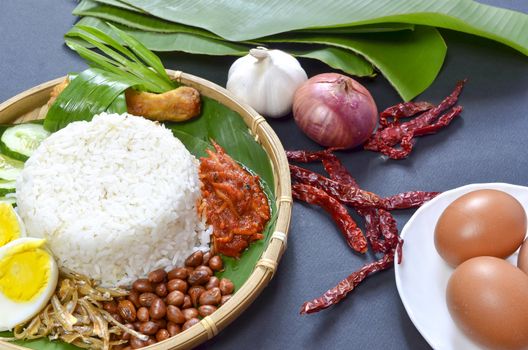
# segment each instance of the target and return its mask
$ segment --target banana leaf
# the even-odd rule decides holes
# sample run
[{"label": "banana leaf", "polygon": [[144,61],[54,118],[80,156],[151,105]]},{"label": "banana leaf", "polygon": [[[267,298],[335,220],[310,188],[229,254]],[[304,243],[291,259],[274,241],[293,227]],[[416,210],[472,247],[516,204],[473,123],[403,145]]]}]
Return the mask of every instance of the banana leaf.
[{"label": "banana leaf", "polygon": [[222,40],[222,38],[210,32],[203,29],[163,20],[144,14],[109,5],[101,4],[91,0],[82,0],[79,4],[72,12],[74,15],[95,17],[104,20],[110,21],[124,25],[128,27],[140,30],[168,33],[187,33],[199,35],[205,37]]},{"label": "banana leaf", "polygon": [[44,128],[49,131],[54,132],[62,128],[71,122],[82,120],[90,120],[94,115],[107,110],[111,106],[111,112],[122,113],[126,112],[126,104],[123,104],[124,99],[119,99],[114,103],[117,97],[122,94],[129,87],[138,83],[134,81],[126,81],[121,77],[116,75],[96,68],[92,68],[84,71],[72,80],[70,82],[66,88],[58,97],[47,113],[44,123]]},{"label": "banana leaf", "polygon": [[352,51],[363,56],[377,68],[395,88],[404,100],[410,100],[422,92],[434,81],[442,66],[447,48],[441,36],[435,28],[430,27],[416,26],[414,31],[403,31],[387,33],[374,33],[351,36],[315,34],[281,34],[259,40],[268,43],[287,42],[331,45]]},{"label": "banana leaf", "polygon": [[[141,30],[168,33],[190,33],[217,39],[222,39],[221,37],[203,29],[178,23],[168,21],[145,14],[133,9],[125,9],[114,4],[105,4],[91,0],[82,0],[72,13],[78,16],[89,16],[94,17],[128,26],[128,27]],[[380,23],[353,27],[331,28],[309,29],[300,30],[299,32],[321,33],[334,34],[345,34],[379,32],[385,32],[405,30],[411,30],[415,27],[411,24],[399,23]]]},{"label": "banana leaf", "polygon": [[127,10],[136,12],[143,13],[143,11],[130,5],[126,4],[119,0],[94,0],[99,3],[112,6],[120,8]]},{"label": "banana leaf", "polygon": [[[221,40],[217,40],[188,33],[165,33],[149,32],[130,29],[116,23],[115,25],[140,41],[148,48],[154,51],[180,51],[189,53],[211,55],[220,55],[241,56],[246,54],[252,46],[230,43]],[[340,70],[348,74],[363,77],[369,77],[374,76],[374,71],[372,65],[362,57],[349,50],[339,48],[319,47],[320,48],[298,49],[290,52],[298,57],[319,60],[332,67]],[[90,47],[93,46],[75,38],[79,26],[93,26],[112,36],[119,41],[119,39],[113,35],[111,29],[106,23],[99,19],[94,17],[83,17],[69,32],[65,34],[67,40]]]},{"label": "banana leaf", "polygon": [[317,48],[298,50],[285,50],[297,57],[299,57],[318,60],[333,68],[358,77],[373,77],[377,74],[374,71],[373,65],[364,58],[350,50],[338,47],[324,46]]},{"label": "banana leaf", "polygon": [[317,0],[261,1],[244,1],[228,0],[206,1],[188,0],[184,1],[166,0],[122,0],[122,2],[140,9],[154,16],[170,21],[199,27],[212,32],[228,40],[237,41],[251,40],[279,33],[308,28],[339,27],[392,22],[417,24],[445,28],[477,35],[498,41],[528,55],[528,15],[518,12],[482,4],[472,0],[376,0],[334,0],[330,2]]},{"label": "banana leaf", "polygon": [[[241,56],[247,54],[250,46],[214,39],[189,33],[158,33],[135,30],[122,26],[116,24],[116,26],[134,37],[141,42],[151,50],[160,52],[165,51],[180,51],[190,53],[212,55],[226,55]],[[112,36],[110,27],[100,19],[93,17],[83,17],[69,32],[65,34],[66,38],[72,38],[74,33],[78,32],[78,26],[82,25],[95,27]]]}]

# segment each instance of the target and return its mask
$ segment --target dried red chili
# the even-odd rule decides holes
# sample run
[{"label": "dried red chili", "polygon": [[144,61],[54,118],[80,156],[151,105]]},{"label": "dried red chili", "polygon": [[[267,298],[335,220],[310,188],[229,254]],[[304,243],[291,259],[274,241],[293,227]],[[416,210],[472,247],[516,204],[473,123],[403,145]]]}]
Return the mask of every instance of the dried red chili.
[{"label": "dried red chili", "polygon": [[349,214],[345,206],[322,190],[312,186],[301,184],[294,184],[292,187],[292,193],[294,198],[301,200],[310,204],[314,204],[319,206],[332,215],[334,220],[340,229],[348,244],[353,249],[361,253],[365,253],[367,250],[367,244],[366,239],[361,230]]},{"label": "dried red chili", "polygon": [[337,303],[347,296],[346,295],[352,291],[364,280],[370,275],[376,272],[387,269],[393,265],[394,257],[394,253],[393,251],[386,254],[379,260],[363,266],[362,268],[354,272],[338,284],[338,285],[324,293],[322,296],[311,301],[305,302],[302,306],[300,312],[302,314],[308,314],[317,312],[327,308]]},{"label": "dried red chili", "polygon": [[[392,125],[398,122],[402,118],[408,118],[413,116],[419,113],[424,112],[434,107],[434,105],[428,102],[405,102],[389,107],[380,113],[379,125],[383,128]],[[392,121],[389,121],[388,118],[392,118]]]},{"label": "dried red chili", "polygon": [[379,223],[382,234],[384,238],[383,250],[382,251],[386,253],[393,252],[396,248],[398,257],[398,263],[401,263],[402,259],[402,253],[403,239],[399,236],[398,231],[397,224],[391,213],[382,209],[378,209],[379,217]]},{"label": "dried red chili", "polygon": [[[394,110],[389,109],[375,134],[364,144],[364,148],[368,150],[380,152],[394,159],[401,159],[407,157],[413,148],[412,141],[413,137],[434,133],[446,126],[457,116],[461,113],[463,107],[459,106],[453,107],[457,102],[462,89],[466,80],[458,82],[453,92],[447,97],[437,106],[427,110],[415,118],[400,124],[398,120],[399,115],[406,116],[413,112],[412,108],[407,111],[400,104],[400,107],[394,106]],[[389,123],[386,117],[392,114],[395,115],[395,121]],[[452,109],[443,116],[441,114],[452,107]],[[415,109],[427,108],[425,105]],[[400,148],[393,147],[399,144]],[[396,112],[400,109],[403,112]]]},{"label": "dried red chili", "polygon": [[293,181],[314,186],[326,192],[343,203],[359,208],[380,207],[385,207],[386,203],[382,198],[375,194],[347,184],[343,184],[306,169],[294,165],[290,165],[290,173]]},{"label": "dried red chili", "polygon": [[[298,189],[309,184],[307,188],[318,189],[338,203],[338,201],[355,207],[359,214],[365,218],[365,235],[375,253],[384,253],[383,257],[377,261],[366,265],[349,276],[317,299],[304,303],[301,309],[301,314],[314,313],[336,304],[372,273],[386,269],[393,265],[395,253],[398,257],[398,263],[401,263],[403,239],[399,238],[397,224],[393,216],[388,210],[410,208],[419,206],[436,196],[438,192],[411,191],[398,194],[385,198],[380,197],[370,192],[361,190],[356,181],[336,156],[332,152],[332,148],[322,151],[311,152],[307,151],[288,151],[287,154],[290,161],[303,162],[321,161],[330,179],[306,169],[290,165],[293,180],[300,183],[293,185],[294,198],[299,198]],[[426,108],[425,104],[416,108]],[[359,198],[367,199],[363,201]]]},{"label": "dried red chili", "polygon": [[[380,240],[381,236],[380,224],[377,210],[372,208],[356,208],[358,214],[364,217],[365,221],[365,235],[369,242],[374,252],[382,252],[384,246]],[[356,181],[335,155],[331,153],[331,149],[327,151],[322,159],[323,166],[325,170],[333,180],[358,188],[360,188]]]},{"label": "dried red chili", "polygon": [[413,191],[408,191],[391,196],[384,199],[386,206],[383,208],[387,210],[400,209],[404,209],[415,208],[420,206],[437,196],[440,192]]}]

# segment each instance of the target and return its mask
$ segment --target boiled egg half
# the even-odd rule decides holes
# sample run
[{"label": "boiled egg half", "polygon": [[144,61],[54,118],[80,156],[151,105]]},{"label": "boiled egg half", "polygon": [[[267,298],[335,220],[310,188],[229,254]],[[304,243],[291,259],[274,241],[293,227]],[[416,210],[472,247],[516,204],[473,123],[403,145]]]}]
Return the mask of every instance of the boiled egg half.
[{"label": "boiled egg half", "polygon": [[19,238],[26,236],[25,228],[21,220],[11,204],[3,202],[0,202],[0,247],[5,245],[10,242]]},{"label": "boiled egg half", "polygon": [[14,326],[29,320],[37,314],[44,308],[54,292],[58,281],[58,267],[52,255],[44,248],[45,240],[34,238],[25,237],[13,240],[0,248],[0,331],[11,330]]}]

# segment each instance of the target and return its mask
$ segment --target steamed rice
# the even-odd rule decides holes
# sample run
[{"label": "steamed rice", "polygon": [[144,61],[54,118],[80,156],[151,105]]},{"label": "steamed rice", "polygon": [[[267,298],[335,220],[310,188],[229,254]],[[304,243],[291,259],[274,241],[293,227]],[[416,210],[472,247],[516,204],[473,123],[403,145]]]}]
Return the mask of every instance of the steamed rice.
[{"label": "steamed rice", "polygon": [[94,117],[91,122],[74,122],[45,140],[27,162],[16,186],[18,211],[30,236],[46,238],[59,265],[84,274],[108,286],[127,285],[157,268],[166,268],[179,264],[198,247],[206,247],[210,233],[196,213],[196,202],[200,195],[197,161],[171,132],[163,126],[143,118],[129,115],[102,114]]}]

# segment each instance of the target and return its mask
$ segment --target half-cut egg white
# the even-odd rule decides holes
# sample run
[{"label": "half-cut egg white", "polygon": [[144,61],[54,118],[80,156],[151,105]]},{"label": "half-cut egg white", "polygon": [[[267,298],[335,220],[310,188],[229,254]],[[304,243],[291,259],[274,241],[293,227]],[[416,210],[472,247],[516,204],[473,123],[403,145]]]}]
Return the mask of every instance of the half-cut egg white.
[{"label": "half-cut egg white", "polygon": [[44,248],[45,240],[26,237],[13,240],[0,248],[0,331],[11,330],[14,326],[29,320],[37,314],[44,308],[54,292],[58,281],[58,267],[52,255]]}]

